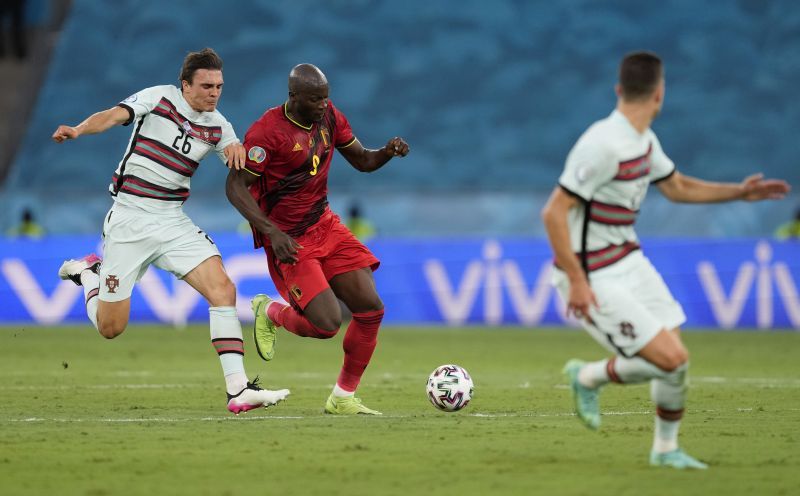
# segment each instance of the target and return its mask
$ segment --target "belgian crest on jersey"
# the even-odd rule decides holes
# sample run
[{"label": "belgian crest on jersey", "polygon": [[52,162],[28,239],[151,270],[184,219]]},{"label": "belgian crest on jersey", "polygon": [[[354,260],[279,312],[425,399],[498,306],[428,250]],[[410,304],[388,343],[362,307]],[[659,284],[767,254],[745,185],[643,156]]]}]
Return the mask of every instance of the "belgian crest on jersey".
[{"label": "belgian crest on jersey", "polygon": [[303,295],[302,290],[296,285],[295,285],[291,287],[290,291],[295,301],[298,301],[302,299]]},{"label": "belgian crest on jersey", "polygon": [[322,127],[320,130],[320,134],[323,142],[326,149],[329,148],[330,144],[330,139],[329,132],[327,128],[328,127]]}]

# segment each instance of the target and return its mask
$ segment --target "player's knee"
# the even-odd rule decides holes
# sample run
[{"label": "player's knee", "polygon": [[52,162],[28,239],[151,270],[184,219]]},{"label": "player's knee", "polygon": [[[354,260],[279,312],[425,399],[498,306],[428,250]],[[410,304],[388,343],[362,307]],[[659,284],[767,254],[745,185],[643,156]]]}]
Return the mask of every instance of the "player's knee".
[{"label": "player's knee", "polygon": [[338,327],[332,330],[327,330],[318,328],[317,330],[319,339],[330,339],[334,337],[338,334],[339,329]]},{"label": "player's knee", "polygon": [[688,351],[683,347],[681,347],[673,351],[672,351],[665,356],[664,361],[661,365],[662,369],[668,372],[674,372],[687,364],[689,359]]},{"label": "player's knee", "polygon": [[320,338],[325,339],[329,339],[335,336],[338,332],[341,326],[342,322],[341,316],[327,316],[319,322],[315,323]]},{"label": "player's knee", "polygon": [[101,335],[107,339],[112,339],[118,336],[124,332],[127,323],[121,320],[109,319],[102,320],[98,318],[98,330]]},{"label": "player's knee", "polygon": [[376,294],[373,299],[369,302],[367,307],[366,312],[376,312],[384,309],[384,305],[380,297]]},{"label": "player's knee", "polygon": [[363,313],[376,312],[384,309],[384,305],[382,301],[376,293],[368,297],[359,301],[357,305],[350,309],[354,314],[359,313]]},{"label": "player's knee", "polygon": [[214,287],[209,296],[209,302],[210,306],[235,306],[236,302],[236,288],[232,281],[228,278],[226,278]]}]

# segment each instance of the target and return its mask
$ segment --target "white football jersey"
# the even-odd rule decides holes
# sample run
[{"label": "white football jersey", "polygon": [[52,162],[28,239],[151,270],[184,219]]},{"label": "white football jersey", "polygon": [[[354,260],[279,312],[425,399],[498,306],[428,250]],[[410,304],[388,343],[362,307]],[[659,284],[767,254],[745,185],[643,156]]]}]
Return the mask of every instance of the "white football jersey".
[{"label": "white football jersey", "polygon": [[578,207],[570,210],[568,218],[572,249],[581,259],[585,270],[590,271],[610,265],[638,248],[638,239],[633,227],[640,207],[650,184],[669,177],[675,170],[674,163],[666,156],[654,132],[649,128],[642,133],[638,132],[623,114],[616,110],[606,118],[592,124],[578,140],[568,155],[563,173],[559,179],[559,185],[565,190],[582,200]]},{"label": "white football jersey", "polygon": [[157,213],[179,209],[189,196],[190,180],[203,158],[212,150],[216,151],[221,160],[225,163],[224,148],[238,140],[231,125],[220,112],[197,112],[190,107],[177,87],[170,85],[163,85],[145,89],[127,98],[119,104],[131,114],[128,124],[135,124],[127,150],[114,175],[108,190],[118,203]]}]

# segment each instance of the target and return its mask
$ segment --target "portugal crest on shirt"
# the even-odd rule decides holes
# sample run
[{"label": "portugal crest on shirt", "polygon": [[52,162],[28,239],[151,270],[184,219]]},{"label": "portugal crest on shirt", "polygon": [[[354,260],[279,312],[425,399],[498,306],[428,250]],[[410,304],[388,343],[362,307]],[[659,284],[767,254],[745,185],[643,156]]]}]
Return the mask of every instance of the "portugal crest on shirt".
[{"label": "portugal crest on shirt", "polygon": [[109,293],[116,293],[116,290],[119,285],[119,281],[116,275],[109,275],[106,279],[105,283],[107,287]]}]

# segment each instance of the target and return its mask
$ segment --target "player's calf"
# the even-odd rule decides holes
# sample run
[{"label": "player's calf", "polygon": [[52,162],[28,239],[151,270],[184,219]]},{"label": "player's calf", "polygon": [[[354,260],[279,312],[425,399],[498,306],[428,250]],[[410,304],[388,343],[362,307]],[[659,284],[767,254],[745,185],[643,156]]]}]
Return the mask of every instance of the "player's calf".
[{"label": "player's calf", "polygon": [[124,332],[127,326],[129,318],[129,305],[130,299],[117,302],[113,302],[99,301],[97,311],[97,329],[102,336],[108,339],[112,339],[118,336]]},{"label": "player's calf", "polygon": [[127,322],[123,323],[119,321],[111,320],[103,320],[98,317],[98,330],[101,335],[102,336],[107,339],[114,339],[125,331]]}]

